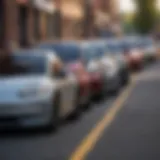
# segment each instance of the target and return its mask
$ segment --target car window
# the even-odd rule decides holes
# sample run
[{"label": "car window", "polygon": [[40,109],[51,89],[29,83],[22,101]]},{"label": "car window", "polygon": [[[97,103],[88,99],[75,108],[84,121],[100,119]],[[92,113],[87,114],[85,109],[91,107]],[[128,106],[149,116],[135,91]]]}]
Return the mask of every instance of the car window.
[{"label": "car window", "polygon": [[145,41],[144,42],[144,46],[148,47],[152,46],[153,43],[152,40],[147,40]]},{"label": "car window", "polygon": [[66,63],[76,61],[80,59],[80,48],[76,46],[62,44],[43,44],[45,45],[41,45],[40,48],[51,49],[55,51],[57,55],[58,56],[59,56],[64,63]]},{"label": "car window", "polygon": [[[0,74],[11,75],[22,74],[26,75],[27,74],[44,74],[46,71],[46,58],[42,57],[35,56],[29,55],[12,55],[7,61],[7,59],[1,63],[0,70]],[[6,60],[7,62],[7,66],[2,64],[3,62],[4,64]]]},{"label": "car window", "polygon": [[95,50],[90,47],[86,46],[88,47],[84,47],[82,51],[82,58],[87,62],[88,62],[92,59],[94,59],[93,55],[94,55]]},{"label": "car window", "polygon": [[101,46],[97,46],[93,44],[90,50],[91,54],[94,59],[98,59],[102,58],[102,57],[104,54],[104,47]]},{"label": "car window", "polygon": [[108,46],[107,46],[109,51],[114,53],[118,52],[122,50],[122,47],[120,45],[116,44],[108,44]]}]

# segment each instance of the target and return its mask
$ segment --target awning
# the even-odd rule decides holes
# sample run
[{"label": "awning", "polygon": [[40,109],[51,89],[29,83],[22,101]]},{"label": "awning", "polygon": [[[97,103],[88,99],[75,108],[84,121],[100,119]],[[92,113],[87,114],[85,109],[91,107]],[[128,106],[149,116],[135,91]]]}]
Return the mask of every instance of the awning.
[{"label": "awning", "polygon": [[81,5],[74,3],[64,2],[66,3],[62,3],[61,10],[62,16],[67,18],[74,19],[79,19],[83,18],[84,14],[83,10],[81,6]]}]

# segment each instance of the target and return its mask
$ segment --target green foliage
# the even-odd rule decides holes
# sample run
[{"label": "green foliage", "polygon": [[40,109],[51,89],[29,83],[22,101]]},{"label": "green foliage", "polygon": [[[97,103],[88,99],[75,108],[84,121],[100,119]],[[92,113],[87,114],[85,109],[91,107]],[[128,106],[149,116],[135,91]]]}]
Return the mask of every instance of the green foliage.
[{"label": "green foliage", "polygon": [[121,16],[122,18],[122,26],[124,33],[128,34],[132,34],[135,33],[135,30],[133,21],[134,13],[125,13]]},{"label": "green foliage", "polygon": [[137,9],[134,19],[134,23],[137,30],[138,31],[143,34],[145,34],[151,31],[151,30],[155,24],[155,23],[157,19],[157,15],[156,0],[135,0],[136,6],[137,4]]}]

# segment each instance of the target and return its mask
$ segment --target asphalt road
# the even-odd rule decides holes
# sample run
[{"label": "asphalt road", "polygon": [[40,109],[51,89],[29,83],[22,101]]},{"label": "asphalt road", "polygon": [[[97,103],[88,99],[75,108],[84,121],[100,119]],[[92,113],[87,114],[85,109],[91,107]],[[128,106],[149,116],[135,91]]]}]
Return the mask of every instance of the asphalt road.
[{"label": "asphalt road", "polygon": [[12,132],[0,134],[0,160],[69,160],[67,159],[76,160],[81,160],[82,158],[88,160],[129,160],[156,160],[160,159],[160,154],[159,150],[160,146],[160,126],[159,128],[160,118],[160,62],[156,62],[133,78],[134,82],[127,87],[117,96],[108,98],[102,102],[93,105],[91,109],[84,113],[78,120],[72,121],[68,121],[55,133],[34,132],[30,131],[20,132]]}]

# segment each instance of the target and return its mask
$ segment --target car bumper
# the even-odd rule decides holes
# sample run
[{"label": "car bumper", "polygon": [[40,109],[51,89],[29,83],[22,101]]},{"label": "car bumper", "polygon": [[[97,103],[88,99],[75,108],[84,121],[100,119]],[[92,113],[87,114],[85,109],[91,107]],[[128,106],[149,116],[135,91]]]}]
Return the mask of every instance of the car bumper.
[{"label": "car bumper", "polygon": [[8,128],[13,127],[33,127],[47,125],[47,122],[48,124],[51,117],[51,108],[49,104],[45,103],[43,104],[42,102],[41,104],[35,103],[36,104],[31,104],[25,105],[27,104],[21,105],[17,104],[11,105],[1,105],[0,103],[0,129]]},{"label": "car bumper", "polygon": [[109,92],[115,90],[117,88],[118,88],[120,82],[120,78],[119,78],[118,74],[116,74],[112,76],[108,76],[106,77],[107,87],[107,91]]}]

